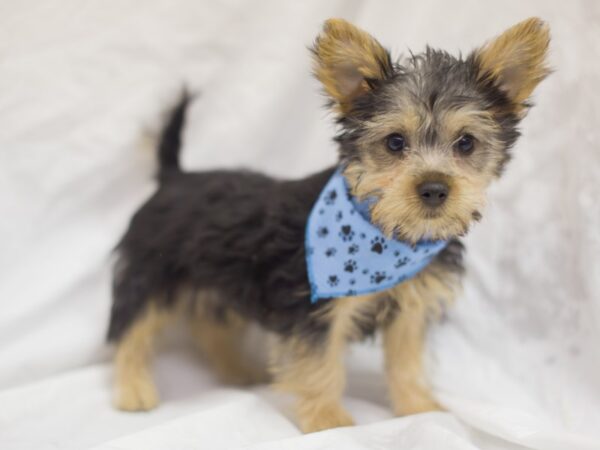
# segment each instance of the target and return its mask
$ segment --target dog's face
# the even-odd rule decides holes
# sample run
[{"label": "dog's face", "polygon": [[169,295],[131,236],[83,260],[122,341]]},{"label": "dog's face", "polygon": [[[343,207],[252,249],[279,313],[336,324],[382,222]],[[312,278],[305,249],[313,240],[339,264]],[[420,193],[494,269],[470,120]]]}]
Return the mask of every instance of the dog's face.
[{"label": "dog's face", "polygon": [[338,116],[341,131],[336,140],[340,143],[341,161],[353,194],[360,199],[370,198],[372,219],[385,233],[413,242],[423,239],[445,239],[464,234],[472,221],[480,219],[487,185],[500,174],[509,157],[509,151],[520,134],[516,127],[528,108],[527,100],[535,87],[549,72],[545,62],[549,39],[548,27],[538,19],[530,19],[518,24],[464,59],[458,59],[444,52],[428,49],[422,54],[393,63],[388,52],[371,36],[341,19],[328,20],[314,45],[315,74],[322,83]]}]

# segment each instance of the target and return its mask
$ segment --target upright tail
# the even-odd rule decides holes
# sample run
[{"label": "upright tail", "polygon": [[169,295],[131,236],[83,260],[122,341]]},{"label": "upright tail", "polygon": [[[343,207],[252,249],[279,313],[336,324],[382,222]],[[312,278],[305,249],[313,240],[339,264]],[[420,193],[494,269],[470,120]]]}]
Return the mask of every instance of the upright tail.
[{"label": "upright tail", "polygon": [[187,107],[192,98],[188,91],[184,91],[178,103],[172,111],[166,124],[162,131],[158,148],[159,169],[158,173],[159,179],[170,173],[182,171],[179,164],[179,157],[182,141],[181,143],[182,132],[185,122]]}]

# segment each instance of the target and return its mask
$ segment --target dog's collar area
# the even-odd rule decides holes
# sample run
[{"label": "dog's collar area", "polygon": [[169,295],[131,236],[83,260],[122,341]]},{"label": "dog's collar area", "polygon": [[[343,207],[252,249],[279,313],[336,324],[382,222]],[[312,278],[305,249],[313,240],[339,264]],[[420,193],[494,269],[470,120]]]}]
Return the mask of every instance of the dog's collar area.
[{"label": "dog's collar area", "polygon": [[306,228],[305,245],[307,270],[311,291],[311,299],[313,303],[321,299],[360,295],[381,291],[392,287],[416,275],[428,265],[440,251],[446,247],[448,241],[421,241],[414,245],[400,240],[387,238],[378,227],[371,223],[369,209],[372,198],[361,202],[352,196],[342,172],[338,169],[324,187],[310,213]]}]

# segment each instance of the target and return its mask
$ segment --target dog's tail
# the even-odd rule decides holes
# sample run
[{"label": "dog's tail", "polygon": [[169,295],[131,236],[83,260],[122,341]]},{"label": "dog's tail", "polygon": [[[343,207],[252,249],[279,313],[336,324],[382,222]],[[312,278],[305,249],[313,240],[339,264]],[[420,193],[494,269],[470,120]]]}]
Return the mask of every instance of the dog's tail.
[{"label": "dog's tail", "polygon": [[184,90],[179,101],[171,113],[162,131],[158,148],[159,169],[158,176],[161,180],[164,176],[174,172],[180,172],[179,156],[182,143],[182,131],[185,124],[187,106],[193,98],[187,90]]}]

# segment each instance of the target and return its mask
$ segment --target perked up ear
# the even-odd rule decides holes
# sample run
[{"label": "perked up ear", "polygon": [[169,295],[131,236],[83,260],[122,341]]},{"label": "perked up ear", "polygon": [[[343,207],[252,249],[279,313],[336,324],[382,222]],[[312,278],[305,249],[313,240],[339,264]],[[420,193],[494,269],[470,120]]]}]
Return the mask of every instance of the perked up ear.
[{"label": "perked up ear", "polygon": [[351,108],[352,101],[370,90],[376,81],[384,79],[392,75],[393,69],[389,53],[369,34],[342,19],[330,19],[325,22],[322,33],[318,36],[312,49],[314,56],[314,74],[322,83],[326,92],[332,99],[336,110],[342,114],[348,113]]},{"label": "perked up ear", "polygon": [[502,90],[506,93],[519,112],[525,109],[525,103],[535,88],[550,72],[546,62],[550,36],[548,25],[538,18],[530,18],[515,25],[477,51],[475,51],[475,57],[479,65],[479,80],[491,80]]}]

